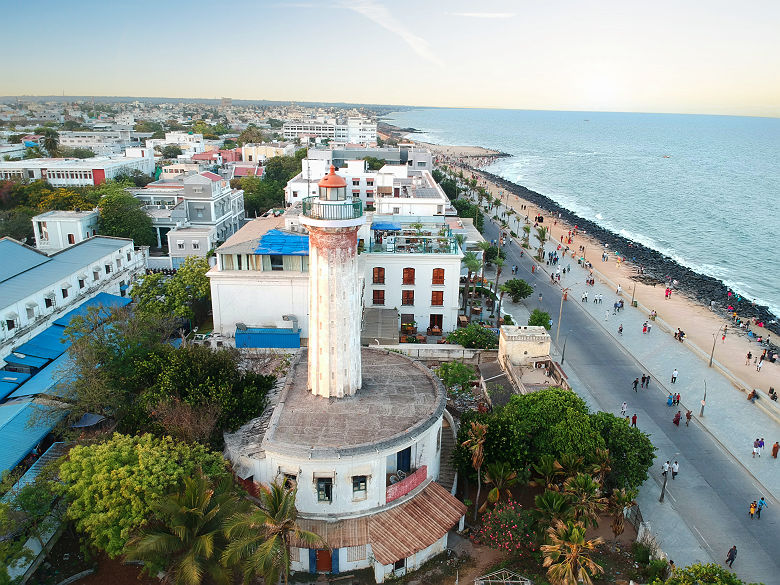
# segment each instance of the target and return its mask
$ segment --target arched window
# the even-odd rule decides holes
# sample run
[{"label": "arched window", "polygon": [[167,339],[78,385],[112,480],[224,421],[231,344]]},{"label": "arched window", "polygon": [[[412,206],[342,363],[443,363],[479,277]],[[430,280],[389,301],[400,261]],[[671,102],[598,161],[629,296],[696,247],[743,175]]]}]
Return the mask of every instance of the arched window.
[{"label": "arched window", "polygon": [[373,267],[373,284],[385,284],[385,269],[382,267]]},{"label": "arched window", "polygon": [[437,285],[444,285],[444,272],[445,272],[443,268],[433,268],[432,284]]},{"label": "arched window", "polygon": [[413,285],[415,282],[415,268],[403,268],[403,285]]}]

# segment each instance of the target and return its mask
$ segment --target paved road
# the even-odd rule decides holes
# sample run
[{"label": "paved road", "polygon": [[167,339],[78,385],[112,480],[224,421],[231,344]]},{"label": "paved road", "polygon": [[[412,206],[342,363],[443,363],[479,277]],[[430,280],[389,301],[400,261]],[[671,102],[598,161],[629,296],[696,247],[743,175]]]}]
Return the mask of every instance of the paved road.
[{"label": "paved road", "polygon": [[[684,545],[683,533],[693,534],[699,545],[716,562],[722,562],[728,549],[735,543],[740,551],[733,570],[744,580],[780,584],[780,557],[777,553],[777,544],[780,540],[780,510],[769,507],[761,520],[750,520],[747,511],[749,503],[763,492],[730,453],[721,447],[708,432],[696,423],[678,428],[669,424],[673,414],[666,404],[658,380],[653,379],[650,389],[634,393],[630,383],[647,371],[615,341],[599,321],[582,308],[577,296],[564,303],[560,343],[567,337],[563,368],[574,375],[600,409],[617,414],[624,399],[629,403],[629,414],[638,413],[638,427],[648,433],[658,450],[651,476],[643,486],[641,499],[654,502],[660,492],[660,464],[667,459],[679,460],[681,470],[675,481],[669,481],[666,500],[659,510],[643,508],[644,517],[660,535],[666,553],[679,564],[701,560],[698,554],[667,549],[676,545],[678,535]],[[561,297],[561,287],[552,284],[545,271],[531,273],[532,260],[527,253],[521,258],[519,244],[513,243],[505,248],[507,259],[506,266],[519,265],[519,277],[533,285],[536,292],[524,302],[529,309],[540,308],[550,313],[554,322],[551,333],[554,342]],[[498,239],[498,227],[486,218],[485,239]],[[605,298],[604,311],[611,310],[611,303]],[[650,501],[647,491],[657,494]],[[538,298],[540,291],[544,297],[540,304]],[[779,486],[767,486],[777,492]],[[609,319],[608,326],[616,326]]]}]

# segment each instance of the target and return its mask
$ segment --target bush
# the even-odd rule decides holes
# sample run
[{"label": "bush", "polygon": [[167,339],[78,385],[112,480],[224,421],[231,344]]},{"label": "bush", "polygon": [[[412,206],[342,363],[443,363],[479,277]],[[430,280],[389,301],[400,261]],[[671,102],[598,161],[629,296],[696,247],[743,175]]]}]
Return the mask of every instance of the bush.
[{"label": "bush", "polygon": [[472,539],[475,543],[522,556],[523,552],[530,553],[536,551],[536,534],[532,527],[534,520],[531,512],[523,509],[519,503],[510,500],[506,502],[498,502],[495,507],[482,516],[482,526],[473,534]]},{"label": "bush", "polygon": [[535,308],[529,317],[528,322],[528,326],[542,326],[549,331],[551,328],[551,319],[549,313],[541,311]]},{"label": "bush", "polygon": [[496,349],[498,346],[498,335],[491,330],[474,323],[470,323],[467,327],[455,330],[447,336],[447,342],[462,345],[466,348],[489,349]]},{"label": "bush", "polygon": [[443,364],[435,370],[437,376],[440,378],[447,389],[452,394],[458,395],[470,391],[470,385],[472,381],[477,379],[476,370],[471,366],[458,362],[448,362]]},{"label": "bush", "polygon": [[656,559],[650,560],[645,569],[645,574],[649,583],[657,580],[662,580],[666,577],[669,567],[667,560],[658,558],[660,559]]},{"label": "bush", "polygon": [[633,551],[634,560],[638,563],[644,565],[648,564],[650,560],[651,550],[646,544],[639,542],[635,542],[633,545]]}]

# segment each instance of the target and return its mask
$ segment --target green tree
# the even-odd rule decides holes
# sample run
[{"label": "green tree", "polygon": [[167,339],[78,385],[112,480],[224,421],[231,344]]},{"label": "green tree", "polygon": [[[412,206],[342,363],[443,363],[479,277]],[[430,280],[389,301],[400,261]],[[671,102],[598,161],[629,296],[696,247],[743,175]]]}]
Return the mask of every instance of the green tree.
[{"label": "green tree", "polygon": [[131,172],[124,171],[116,175],[114,181],[118,183],[123,183],[132,184],[138,187],[143,187],[154,181],[153,177],[137,169],[133,169]]},{"label": "green tree", "polygon": [[369,171],[377,171],[384,167],[386,163],[383,159],[380,159],[372,156],[368,156],[363,159],[367,164]]},{"label": "green tree", "polygon": [[32,217],[38,214],[36,211],[25,207],[20,207],[10,211],[0,211],[0,237],[8,236],[22,242],[33,243],[35,238],[33,230]]},{"label": "green tree", "polygon": [[59,145],[59,134],[54,128],[43,128],[41,133],[43,136],[42,145],[50,157],[55,157],[58,155]]},{"label": "green tree", "polygon": [[245,130],[240,133],[237,140],[239,145],[242,145],[250,143],[264,143],[264,136],[262,131],[255,125],[250,123]]},{"label": "green tree", "polygon": [[241,566],[245,582],[249,582],[253,577],[262,576],[265,583],[272,584],[283,578],[285,585],[288,581],[291,563],[290,550],[294,540],[296,545],[311,548],[324,545],[322,538],[315,533],[302,529],[298,522],[298,513],[295,503],[297,488],[284,486],[279,480],[269,485],[261,485],[259,496],[260,504],[258,508],[243,514],[237,515],[226,525],[226,533],[229,543],[222,557],[223,563],[229,566]]},{"label": "green tree", "polygon": [[469,288],[472,277],[479,269],[481,265],[477,255],[473,252],[465,252],[462,262],[466,267],[468,271],[467,277],[463,293],[463,310],[465,315],[467,305]]},{"label": "green tree", "polygon": [[197,470],[194,477],[184,477],[180,486],[163,498],[154,502],[149,508],[154,518],[127,542],[125,555],[130,560],[144,562],[146,572],[154,577],[161,572],[165,572],[165,581],[179,585],[200,585],[206,581],[224,584],[232,583],[232,571],[220,562],[227,543],[223,529],[226,522],[235,514],[245,510],[247,505],[234,489],[229,475],[214,483]]},{"label": "green tree", "polygon": [[248,217],[261,215],[270,209],[284,207],[284,194],[283,185],[275,181],[253,176],[249,176],[240,178],[238,186],[244,191],[245,212]]},{"label": "green tree", "polygon": [[537,237],[539,241],[539,247],[537,251],[537,260],[544,260],[544,244],[547,238],[548,232],[548,228],[540,226],[541,227],[537,227]]},{"label": "green tree", "polygon": [[238,146],[236,141],[232,139],[225,139],[222,145],[222,149],[229,150],[235,149]]},{"label": "green tree", "polygon": [[601,491],[597,482],[591,476],[581,473],[566,480],[563,487],[565,493],[569,496],[574,512],[574,520],[581,523],[585,526],[598,526],[598,516],[607,508],[607,500],[601,495]]},{"label": "green tree", "polygon": [[301,160],[294,156],[278,156],[267,159],[264,172],[263,179],[273,181],[277,183],[283,187],[288,181],[301,172]]},{"label": "green tree", "polygon": [[550,314],[542,311],[538,309],[534,309],[530,315],[528,321],[528,326],[542,326],[549,331],[551,327],[551,321]]},{"label": "green tree", "polygon": [[[713,563],[707,564],[696,563],[687,567],[681,568],[676,568],[671,576],[665,580],[660,579],[656,579],[652,585],[748,585],[740,579],[732,572],[722,566]],[[754,583],[749,585],[758,585]]]},{"label": "green tree", "polygon": [[208,259],[191,256],[186,258],[184,263],[178,268],[175,275],[166,282],[165,292],[172,314],[177,317],[192,319],[201,319],[209,309],[211,296],[210,281],[206,274],[210,268]]},{"label": "green tree", "polygon": [[183,153],[183,152],[180,146],[175,144],[170,144],[172,145],[167,145],[162,148],[161,151],[163,158],[170,159],[174,159]]},{"label": "green tree", "polygon": [[521,279],[510,279],[503,284],[507,287],[507,291],[513,303],[518,303],[522,300],[530,296],[533,292],[533,287],[523,280]]},{"label": "green tree", "polygon": [[140,120],[135,122],[134,128],[136,132],[165,132],[161,123],[144,120]]},{"label": "green tree", "polygon": [[625,509],[635,506],[637,503],[635,499],[639,491],[632,489],[616,489],[611,494],[608,501],[608,509],[612,516],[611,528],[616,539],[622,533],[624,529]]},{"label": "green tree", "polygon": [[468,393],[470,390],[471,382],[477,379],[477,375],[475,369],[471,366],[456,361],[444,363],[435,370],[436,374],[442,381],[447,390],[455,394]]},{"label": "green tree", "polygon": [[483,505],[480,509],[481,513],[487,508],[488,504],[495,504],[500,501],[503,494],[507,499],[511,499],[512,495],[511,488],[518,484],[520,480],[517,472],[513,470],[509,464],[505,462],[495,462],[487,464],[485,475],[485,483],[493,486],[490,490]]},{"label": "green tree", "polygon": [[96,156],[94,151],[92,149],[88,148],[77,147],[73,148],[67,147],[61,147],[58,152],[60,157],[69,158],[76,158],[83,159],[92,158]]},{"label": "green tree", "polygon": [[471,463],[473,468],[477,474],[477,493],[474,505],[474,522],[477,518],[482,481],[481,474],[481,470],[484,460],[484,448],[488,427],[485,423],[472,422],[468,432],[468,437],[461,445],[471,454]]},{"label": "green tree", "polygon": [[498,346],[498,335],[489,329],[482,326],[476,323],[470,323],[467,327],[457,329],[447,335],[446,339],[448,343],[462,345],[466,348],[487,349],[496,349]]},{"label": "green tree", "polygon": [[635,428],[630,426],[626,420],[605,412],[590,415],[590,426],[600,435],[610,455],[610,469],[604,480],[604,490],[608,493],[615,489],[625,488],[630,489],[638,488],[647,478],[647,473],[651,466],[655,457],[655,449],[648,435]]},{"label": "green tree", "polygon": [[573,509],[569,497],[565,494],[547,488],[543,493],[535,496],[535,508],[533,512],[534,517],[537,524],[541,529],[545,530],[551,526],[557,521],[566,522],[573,519]]},{"label": "green tree", "polygon": [[150,216],[144,211],[142,202],[123,190],[121,185],[115,184],[103,187],[105,194],[99,202],[100,217],[98,230],[100,234],[105,235],[132,239],[135,245],[142,246],[156,246],[157,240]]},{"label": "green tree", "polygon": [[170,491],[185,477],[192,476],[199,467],[207,476],[218,479],[227,473],[225,462],[219,454],[210,452],[198,444],[186,444],[168,437],[157,438],[149,434],[129,436],[116,433],[105,442],[74,447],[60,467],[60,476],[63,482],[62,490],[69,503],[67,514],[88,537],[93,546],[104,551],[113,558],[121,554],[132,533],[146,524],[152,514],[154,502]]},{"label": "green tree", "polygon": [[592,577],[602,573],[604,569],[591,558],[592,553],[604,539],[598,538],[586,541],[585,536],[586,529],[582,524],[570,522],[565,523],[558,521],[547,530],[548,544],[542,545],[540,549],[544,555],[543,566],[548,568],[547,573],[552,585],[577,585],[581,583],[592,585]]}]

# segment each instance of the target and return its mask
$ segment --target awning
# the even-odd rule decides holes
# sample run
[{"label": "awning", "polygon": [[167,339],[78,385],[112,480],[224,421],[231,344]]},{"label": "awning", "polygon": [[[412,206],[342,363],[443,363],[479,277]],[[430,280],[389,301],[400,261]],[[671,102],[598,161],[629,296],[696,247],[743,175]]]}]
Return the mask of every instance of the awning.
[{"label": "awning", "polygon": [[5,319],[10,320],[17,320],[18,318],[18,314],[15,312],[11,311],[11,312],[5,314]]},{"label": "awning", "polygon": [[401,225],[399,224],[387,222],[376,222],[372,223],[371,230],[390,230],[401,231]]},{"label": "awning", "polygon": [[37,308],[38,306],[38,305],[36,302],[32,301],[29,302],[27,302],[25,306],[28,308]]},{"label": "awning", "polygon": [[72,284],[68,282],[66,282],[61,284],[61,288],[64,289],[71,288],[72,286]]},{"label": "awning", "polygon": [[45,292],[44,297],[50,299],[54,299],[55,297],[55,293],[52,291],[50,291],[46,293]]},{"label": "awning", "polygon": [[77,422],[71,425],[72,428],[84,428],[96,425],[104,420],[106,420],[104,416],[96,414],[90,413],[85,413]]},{"label": "awning", "polygon": [[[388,565],[414,554],[432,545],[446,534],[466,512],[466,506],[454,497],[444,488],[432,481],[419,493],[410,500],[384,511],[371,515],[334,522],[299,518],[298,522],[302,529],[312,531],[320,535],[331,548],[353,547],[371,544],[375,559],[383,565]],[[293,539],[293,546],[308,548],[307,544]]]}]

